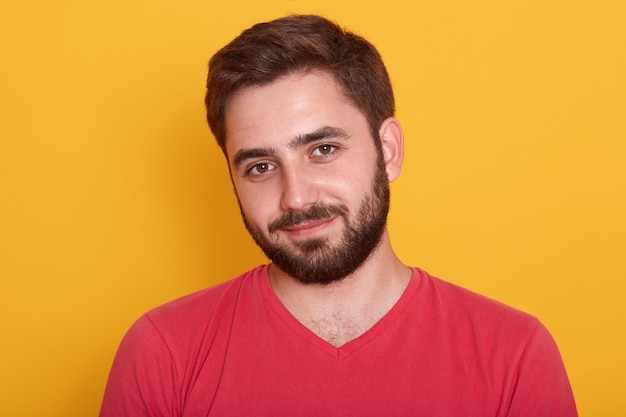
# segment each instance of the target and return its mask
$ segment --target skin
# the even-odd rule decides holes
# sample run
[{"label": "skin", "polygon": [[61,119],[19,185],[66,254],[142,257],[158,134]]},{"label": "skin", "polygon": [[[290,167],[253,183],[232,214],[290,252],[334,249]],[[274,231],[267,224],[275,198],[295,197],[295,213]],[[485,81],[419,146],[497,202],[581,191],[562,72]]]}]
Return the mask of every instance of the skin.
[{"label": "skin", "polygon": [[[378,154],[365,116],[342,95],[333,78],[326,73],[316,71],[303,74],[287,75],[268,85],[243,89],[232,96],[226,110],[226,150],[233,183],[246,221],[269,239],[280,243],[297,253],[303,243],[315,239],[324,239],[330,246],[338,242],[346,225],[346,218],[337,214],[323,220],[313,220],[278,228],[271,226],[288,211],[302,212],[314,205],[341,205],[348,209],[348,216],[355,216],[365,196],[371,193]],[[359,268],[343,279],[325,285],[305,283],[291,276],[273,264],[270,268],[270,282],[278,298],[301,323],[327,342],[337,347],[344,345],[367,331],[393,307],[408,284],[412,272],[394,254],[386,227],[377,246]],[[403,157],[403,136],[399,121],[389,117],[382,123],[379,131],[384,165],[388,180],[393,181],[399,175]]]}]

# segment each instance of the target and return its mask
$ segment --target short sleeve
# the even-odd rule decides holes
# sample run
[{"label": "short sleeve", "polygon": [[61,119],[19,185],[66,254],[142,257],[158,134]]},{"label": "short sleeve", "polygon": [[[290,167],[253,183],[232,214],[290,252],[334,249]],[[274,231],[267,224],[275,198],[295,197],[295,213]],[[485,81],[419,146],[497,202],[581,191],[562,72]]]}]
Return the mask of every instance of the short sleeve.
[{"label": "short sleeve", "polygon": [[177,382],[176,368],[170,352],[165,342],[148,316],[144,315],[131,327],[124,337],[115,356],[109,376],[99,417],[174,417],[179,415],[177,407],[176,388]]},{"label": "short sleeve", "polygon": [[540,322],[531,335],[520,359],[514,380],[513,394],[508,412],[504,414],[508,417],[534,416],[539,417],[576,417],[577,413],[574,399],[569,381],[557,346],[549,332]]}]

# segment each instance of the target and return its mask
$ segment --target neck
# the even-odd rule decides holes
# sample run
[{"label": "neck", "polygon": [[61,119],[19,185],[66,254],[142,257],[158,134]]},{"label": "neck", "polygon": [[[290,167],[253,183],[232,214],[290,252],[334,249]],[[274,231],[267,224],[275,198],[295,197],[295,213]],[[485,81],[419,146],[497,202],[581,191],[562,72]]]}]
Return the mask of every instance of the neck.
[{"label": "neck", "polygon": [[270,269],[270,282],[275,293],[279,299],[295,318],[311,331],[334,346],[338,347],[362,335],[384,316],[396,303],[408,285],[412,271],[401,262],[392,250],[387,232],[385,232],[378,247],[355,272],[341,280],[328,284],[305,284],[283,272],[273,264]]}]

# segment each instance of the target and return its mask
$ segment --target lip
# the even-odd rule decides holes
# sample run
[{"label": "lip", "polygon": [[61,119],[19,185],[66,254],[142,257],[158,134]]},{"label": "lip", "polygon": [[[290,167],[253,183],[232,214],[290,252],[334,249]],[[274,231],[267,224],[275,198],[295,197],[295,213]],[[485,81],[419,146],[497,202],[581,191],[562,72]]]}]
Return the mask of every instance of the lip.
[{"label": "lip", "polygon": [[298,237],[304,237],[312,235],[317,233],[324,229],[334,222],[334,218],[329,218],[329,219],[309,221],[301,223],[297,225],[288,227],[283,229],[284,231],[293,236]]}]

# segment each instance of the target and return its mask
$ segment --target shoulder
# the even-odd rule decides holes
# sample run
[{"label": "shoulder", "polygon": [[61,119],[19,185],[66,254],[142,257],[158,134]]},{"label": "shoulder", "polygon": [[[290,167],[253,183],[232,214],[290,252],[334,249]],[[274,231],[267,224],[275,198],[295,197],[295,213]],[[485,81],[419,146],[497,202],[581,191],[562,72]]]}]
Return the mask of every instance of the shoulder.
[{"label": "shoulder", "polygon": [[[255,283],[261,281],[265,268],[259,267],[229,281],[182,297],[155,308],[142,315],[130,328],[120,344],[111,369],[101,415],[130,415],[127,410],[134,410],[133,415],[151,415],[155,413],[144,408],[147,404],[152,410],[164,410],[158,415],[180,415],[177,406],[187,394],[186,389],[191,386],[198,369],[206,364],[214,370],[211,374],[220,375],[221,361],[209,361],[209,357],[221,357],[226,346],[230,326],[233,319],[232,314],[244,292],[251,296],[255,294]],[[145,399],[149,399],[152,403],[146,404]]]},{"label": "shoulder", "polygon": [[416,273],[420,276],[419,289],[422,296],[426,298],[428,303],[438,310],[447,314],[471,316],[476,318],[511,321],[527,322],[536,323],[537,319],[533,316],[527,313],[498,301],[439,278],[435,277],[420,269],[416,269]]},{"label": "shoulder", "polygon": [[560,357],[555,342],[548,330],[535,316],[448,282],[419,271],[421,278],[418,299],[427,316],[421,322],[431,339],[440,341],[442,345],[455,346],[468,358],[481,363],[482,369],[493,369],[499,367],[504,370],[529,368],[529,363],[542,363],[542,366],[555,365],[560,366]]},{"label": "shoulder", "polygon": [[144,314],[131,326],[125,338],[144,340],[151,338],[157,338],[167,345],[176,345],[183,341],[193,339],[202,335],[206,335],[209,329],[214,329],[218,326],[226,326],[238,304],[240,300],[242,292],[250,295],[265,272],[265,266],[259,266],[235,278],[205,289],[180,297],[150,310]]},{"label": "shoulder", "polygon": [[464,338],[468,340],[480,341],[483,346],[493,344],[494,349],[501,345],[515,346],[520,350],[535,338],[550,338],[549,333],[535,316],[485,296],[432,276],[421,270],[415,270],[420,278],[417,294],[416,307],[425,318],[426,326],[436,332],[445,331],[451,339]]},{"label": "shoulder", "polygon": [[181,297],[168,302],[147,312],[144,316],[158,326],[171,325],[178,326],[187,319],[197,321],[204,317],[209,317],[215,314],[219,314],[220,310],[224,309],[228,310],[231,305],[238,302],[238,298],[243,289],[254,284],[254,281],[261,279],[265,271],[266,266],[259,266],[235,278],[213,286]]},{"label": "shoulder", "polygon": [[[445,353],[453,347],[454,355],[448,358],[451,362],[458,361],[458,368],[477,375],[477,380],[488,375],[487,385],[492,384],[501,393],[503,401],[499,406],[509,411],[509,415],[576,415],[575,407],[568,380],[558,348],[549,332],[537,317],[449,282],[434,277],[417,268],[414,273],[419,277],[414,310],[417,315],[423,312],[420,324],[425,331],[420,334],[431,342],[432,350]],[[489,391],[484,398],[493,396]]]}]

